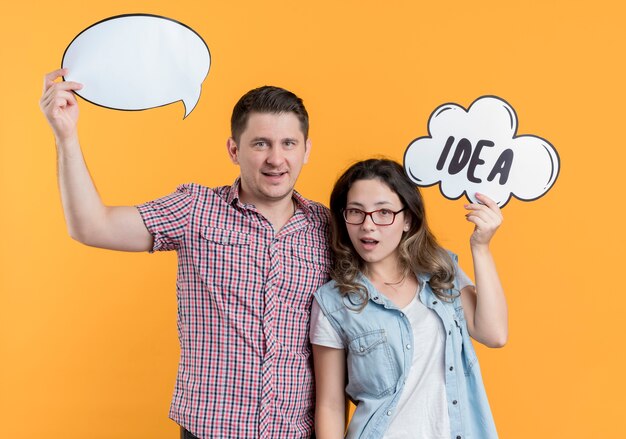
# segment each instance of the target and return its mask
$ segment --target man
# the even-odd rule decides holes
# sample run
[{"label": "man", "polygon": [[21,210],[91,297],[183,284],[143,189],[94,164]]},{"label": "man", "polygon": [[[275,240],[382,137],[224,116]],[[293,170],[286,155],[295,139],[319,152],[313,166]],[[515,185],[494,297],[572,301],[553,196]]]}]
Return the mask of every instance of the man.
[{"label": "man", "polygon": [[293,189],[297,178],[310,153],[311,143],[308,137],[308,114],[300,99],[292,93],[276,87],[263,87],[250,91],[239,100],[233,111],[227,149],[232,161],[240,167],[240,176],[232,186],[208,188],[193,184],[181,186],[174,194],[138,206],[114,207],[103,205],[84,162],[77,133],[78,107],[74,92],[82,87],[79,83],[55,81],[67,72],[61,69],[46,75],[40,106],[54,132],[57,149],[59,182],[64,212],[70,235],[86,245],[125,251],[177,250],[179,263],[177,285],[181,355],[170,417],[182,426],[183,437],[218,438],[308,438],[313,430],[314,388],[308,338],[309,308],[313,293],[328,278],[329,254],[327,245],[328,209],[301,196]]}]

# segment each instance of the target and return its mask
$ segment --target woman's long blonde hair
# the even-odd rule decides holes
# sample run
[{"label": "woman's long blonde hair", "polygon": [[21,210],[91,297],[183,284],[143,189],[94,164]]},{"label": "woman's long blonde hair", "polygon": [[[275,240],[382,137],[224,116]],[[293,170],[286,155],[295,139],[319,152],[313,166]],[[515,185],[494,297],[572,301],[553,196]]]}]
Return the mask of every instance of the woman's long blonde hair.
[{"label": "woman's long blonde hair", "polygon": [[434,293],[443,300],[450,300],[455,297],[452,293],[455,271],[452,259],[446,250],[441,247],[427,225],[423,199],[419,190],[410,180],[399,163],[386,159],[371,159],[358,162],[348,168],[335,184],[330,199],[331,221],[331,245],[334,256],[334,264],[331,275],[342,295],[357,295],[357,309],[362,309],[367,304],[368,296],[366,287],[357,281],[357,276],[364,268],[364,262],[354,248],[351,242],[343,215],[349,190],[356,181],[376,179],[384,183],[397,194],[406,209],[403,214],[410,216],[410,229],[404,233],[399,244],[399,262],[404,276],[423,274],[431,274],[429,283]]}]

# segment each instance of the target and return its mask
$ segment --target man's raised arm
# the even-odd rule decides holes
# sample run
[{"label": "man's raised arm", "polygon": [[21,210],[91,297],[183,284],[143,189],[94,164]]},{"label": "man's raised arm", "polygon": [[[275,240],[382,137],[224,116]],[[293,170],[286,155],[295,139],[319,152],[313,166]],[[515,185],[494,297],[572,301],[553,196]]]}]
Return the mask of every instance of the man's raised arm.
[{"label": "man's raised arm", "polygon": [[54,133],[57,151],[58,179],[65,218],[70,236],[81,243],[91,246],[124,251],[147,251],[152,248],[153,238],[147,229],[137,209],[131,206],[117,207],[105,206],[102,202],[87,168],[80,147],[77,130],[77,123],[79,111],[77,101],[73,91],[82,88],[80,84],[73,82],[55,82],[58,78],[68,73],[65,69],[60,69],[45,75],[44,80],[43,93],[40,102],[40,106]]}]

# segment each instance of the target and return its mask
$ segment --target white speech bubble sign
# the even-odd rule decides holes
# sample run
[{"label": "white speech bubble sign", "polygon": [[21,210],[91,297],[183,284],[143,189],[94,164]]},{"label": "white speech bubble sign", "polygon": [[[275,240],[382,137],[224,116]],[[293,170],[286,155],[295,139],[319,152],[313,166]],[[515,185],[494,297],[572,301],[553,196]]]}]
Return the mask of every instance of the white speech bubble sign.
[{"label": "white speech bubble sign", "polygon": [[439,106],[431,115],[428,124],[429,136],[417,138],[408,145],[404,157],[405,172],[417,186],[425,187],[439,184],[441,193],[448,199],[457,199],[464,195],[472,202],[478,202],[475,196],[477,192],[487,195],[501,207],[507,204],[512,196],[523,201],[534,201],[546,194],[556,181],[560,168],[560,160],[556,149],[545,139],[531,135],[516,136],[518,122],[515,110],[504,100],[496,96],[483,96],[474,101],[468,110],[456,104],[450,103]]},{"label": "white speech bubble sign", "polygon": [[92,25],[77,35],[67,48],[62,58],[62,66],[70,71],[64,80],[82,83],[83,87],[77,94],[91,103],[112,109],[136,111],[159,107],[179,101],[184,103],[186,118],[195,107],[200,97],[202,83],[208,74],[210,66],[210,53],[207,45],[197,32],[185,25],[169,18],[147,14],[127,14],[108,18]]}]

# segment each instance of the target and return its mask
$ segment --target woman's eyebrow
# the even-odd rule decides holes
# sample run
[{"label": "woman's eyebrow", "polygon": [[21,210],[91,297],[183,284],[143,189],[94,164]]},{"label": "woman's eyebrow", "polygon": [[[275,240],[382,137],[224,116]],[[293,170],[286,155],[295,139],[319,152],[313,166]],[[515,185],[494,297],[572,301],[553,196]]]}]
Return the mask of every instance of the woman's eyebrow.
[{"label": "woman's eyebrow", "polygon": [[[394,204],[390,201],[379,201],[375,203],[374,202],[374,206],[381,206]],[[364,205],[359,202],[353,201],[347,203],[347,206],[363,207]]]}]

